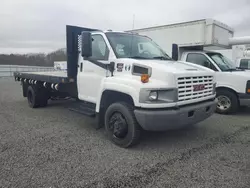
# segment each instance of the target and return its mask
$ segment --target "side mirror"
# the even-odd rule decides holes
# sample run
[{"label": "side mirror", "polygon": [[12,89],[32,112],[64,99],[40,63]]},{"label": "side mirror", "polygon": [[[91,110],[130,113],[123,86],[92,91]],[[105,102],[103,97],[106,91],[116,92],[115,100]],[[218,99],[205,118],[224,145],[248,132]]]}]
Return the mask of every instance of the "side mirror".
[{"label": "side mirror", "polygon": [[178,60],[178,45],[176,44],[172,44],[172,59],[176,61]]},{"label": "side mirror", "polygon": [[82,57],[88,57],[92,56],[92,37],[90,32],[82,32],[81,35],[81,53]]},{"label": "side mirror", "polygon": [[115,69],[115,63],[114,62],[110,62],[110,64],[108,66],[109,71],[111,72],[111,76],[113,76],[113,73]]}]

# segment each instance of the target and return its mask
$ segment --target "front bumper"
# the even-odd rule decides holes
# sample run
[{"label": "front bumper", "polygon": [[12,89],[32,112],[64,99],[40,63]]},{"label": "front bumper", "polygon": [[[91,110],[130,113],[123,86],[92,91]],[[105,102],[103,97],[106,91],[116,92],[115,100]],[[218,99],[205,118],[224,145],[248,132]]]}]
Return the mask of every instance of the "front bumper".
[{"label": "front bumper", "polygon": [[204,120],[209,117],[213,114],[216,108],[217,104],[217,100],[216,99],[214,100],[188,106],[180,107],[178,109],[160,110],[150,110],[138,109],[134,110],[135,116],[138,122],[144,130],[157,131],[162,131],[166,130],[177,129],[190,125],[195,124],[199,122]]},{"label": "front bumper", "polygon": [[240,93],[238,93],[239,100],[240,104],[240,106],[250,106],[250,94]]}]

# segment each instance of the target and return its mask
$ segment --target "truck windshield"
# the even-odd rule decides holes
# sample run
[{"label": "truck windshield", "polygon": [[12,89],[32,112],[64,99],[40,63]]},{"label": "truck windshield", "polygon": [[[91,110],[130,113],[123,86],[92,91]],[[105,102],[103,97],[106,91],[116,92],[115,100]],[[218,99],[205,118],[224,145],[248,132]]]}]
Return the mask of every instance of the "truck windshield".
[{"label": "truck windshield", "polygon": [[108,32],[106,35],[110,43],[112,48],[116,54],[117,58],[125,58],[146,59],[151,59],[168,60],[172,60],[159,46],[150,39],[148,37],[142,36],[136,34],[128,33]]},{"label": "truck windshield", "polygon": [[236,71],[238,70],[231,60],[230,60],[221,54],[217,53],[207,53],[207,54],[217,65],[221,70],[222,71]]}]

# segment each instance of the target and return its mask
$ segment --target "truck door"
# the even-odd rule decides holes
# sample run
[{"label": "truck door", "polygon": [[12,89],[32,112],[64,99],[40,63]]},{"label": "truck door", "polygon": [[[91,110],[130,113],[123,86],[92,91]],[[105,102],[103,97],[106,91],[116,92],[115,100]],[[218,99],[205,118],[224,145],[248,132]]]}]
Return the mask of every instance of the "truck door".
[{"label": "truck door", "polygon": [[83,60],[79,62],[77,80],[78,92],[78,96],[80,100],[88,101],[89,102],[96,103],[98,92],[99,94],[100,86],[102,81],[107,75],[106,63],[107,64],[108,64],[109,54],[109,50],[105,41],[102,35],[100,34],[93,34],[92,37],[92,56],[89,58],[90,60],[81,59]]}]

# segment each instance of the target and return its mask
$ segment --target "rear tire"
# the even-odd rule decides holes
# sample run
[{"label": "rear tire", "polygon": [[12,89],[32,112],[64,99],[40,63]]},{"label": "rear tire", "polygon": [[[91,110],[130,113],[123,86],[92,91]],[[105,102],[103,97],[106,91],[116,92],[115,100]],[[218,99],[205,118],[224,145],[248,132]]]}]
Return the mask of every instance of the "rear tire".
[{"label": "rear tire", "polygon": [[38,101],[38,97],[36,93],[37,93],[33,87],[32,86],[28,86],[27,93],[27,97],[29,106],[32,108],[37,108],[39,105]]},{"label": "rear tire", "polygon": [[47,91],[42,89],[37,88],[34,86],[28,86],[27,93],[27,95],[28,103],[31,108],[43,107],[47,106],[48,102],[48,97],[49,99]]},{"label": "rear tire", "polygon": [[105,129],[110,140],[117,145],[124,148],[130,147],[138,143],[140,138],[140,134],[141,130],[139,125],[136,120],[133,110],[132,106],[124,102],[118,102],[110,105],[107,109],[105,115]]},{"label": "rear tire", "polygon": [[218,100],[217,109],[216,107],[216,112],[220,114],[231,114],[237,112],[239,108],[239,102],[237,96],[234,92],[230,91],[231,90],[220,89],[219,91],[218,89],[216,96]]}]

